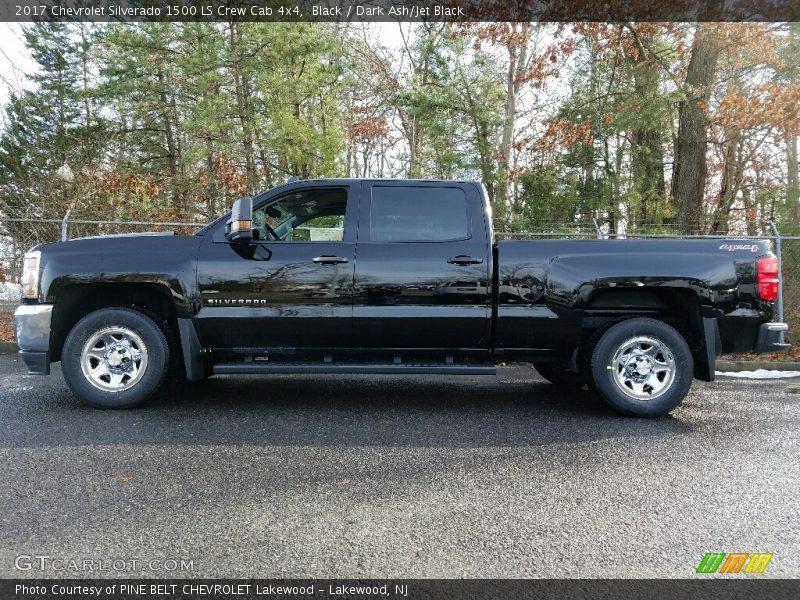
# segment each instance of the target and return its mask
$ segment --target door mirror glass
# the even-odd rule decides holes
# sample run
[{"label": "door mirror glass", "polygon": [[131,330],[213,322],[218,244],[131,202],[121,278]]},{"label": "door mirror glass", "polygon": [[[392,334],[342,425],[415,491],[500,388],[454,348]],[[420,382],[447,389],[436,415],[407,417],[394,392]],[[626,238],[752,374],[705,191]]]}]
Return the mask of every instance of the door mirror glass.
[{"label": "door mirror glass", "polygon": [[244,197],[236,200],[233,205],[231,216],[226,225],[225,234],[226,239],[231,242],[248,242],[253,240],[253,219],[252,215],[253,209],[252,202],[252,198]]}]

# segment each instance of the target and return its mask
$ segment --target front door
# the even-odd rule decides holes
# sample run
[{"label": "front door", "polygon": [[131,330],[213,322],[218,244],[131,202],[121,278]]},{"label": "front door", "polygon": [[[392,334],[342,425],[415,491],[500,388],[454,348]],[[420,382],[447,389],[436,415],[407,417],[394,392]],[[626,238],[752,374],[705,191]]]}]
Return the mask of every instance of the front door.
[{"label": "front door", "polygon": [[253,217],[258,239],[250,243],[239,244],[227,242],[221,227],[201,246],[198,276],[202,307],[196,320],[201,343],[206,348],[253,350],[285,353],[352,345],[352,288],[354,271],[358,192],[358,185],[326,186],[303,182],[264,201],[255,203]]}]

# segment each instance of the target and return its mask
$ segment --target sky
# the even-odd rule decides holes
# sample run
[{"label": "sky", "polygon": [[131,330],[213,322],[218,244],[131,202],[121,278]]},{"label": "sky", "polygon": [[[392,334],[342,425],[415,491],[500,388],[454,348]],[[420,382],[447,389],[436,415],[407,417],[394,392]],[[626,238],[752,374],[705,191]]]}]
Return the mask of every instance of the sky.
[{"label": "sky", "polygon": [[25,47],[21,23],[0,23],[0,105],[4,105],[8,99],[11,89],[23,89],[25,75],[32,73],[35,68],[33,61],[31,60]]}]

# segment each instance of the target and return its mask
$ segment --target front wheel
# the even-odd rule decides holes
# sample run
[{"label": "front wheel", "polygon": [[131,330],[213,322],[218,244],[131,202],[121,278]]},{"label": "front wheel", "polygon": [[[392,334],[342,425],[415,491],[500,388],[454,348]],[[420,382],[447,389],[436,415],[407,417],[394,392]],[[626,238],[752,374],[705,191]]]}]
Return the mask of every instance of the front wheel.
[{"label": "front wheel", "polygon": [[633,416],[652,417],[666,414],[679,405],[687,394],[692,382],[694,369],[692,354],[685,340],[674,328],[658,320],[647,318],[635,318],[620,322],[608,329],[600,338],[592,351],[590,363],[591,377],[595,388],[605,402],[620,413]]},{"label": "front wheel", "polygon": [[68,334],[62,353],[62,369],[66,383],[75,395],[91,405],[103,408],[128,408],[139,405],[155,394],[161,386],[169,369],[169,346],[163,331],[151,318],[137,311],[126,308],[110,308],[92,312],[77,323]]}]

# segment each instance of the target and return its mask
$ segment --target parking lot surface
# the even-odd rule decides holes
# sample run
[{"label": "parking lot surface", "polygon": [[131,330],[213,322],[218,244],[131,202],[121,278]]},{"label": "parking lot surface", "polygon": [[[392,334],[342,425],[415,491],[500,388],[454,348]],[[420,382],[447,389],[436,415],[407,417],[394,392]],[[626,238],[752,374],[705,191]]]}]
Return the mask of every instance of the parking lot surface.
[{"label": "parking lot surface", "polygon": [[[671,417],[643,420],[615,416],[586,391],[558,390],[525,366],[501,368],[499,377],[331,376],[216,377],[204,384],[179,388],[166,399],[132,411],[100,411],[83,406],[66,388],[57,364],[51,377],[29,377],[14,355],[0,356],[0,577],[174,576],[191,577],[696,577],[695,569],[706,552],[774,552],[764,577],[800,577],[800,378],[771,381],[720,380],[706,385],[696,382],[690,396]],[[165,571],[164,561],[184,559],[176,572]]]}]

